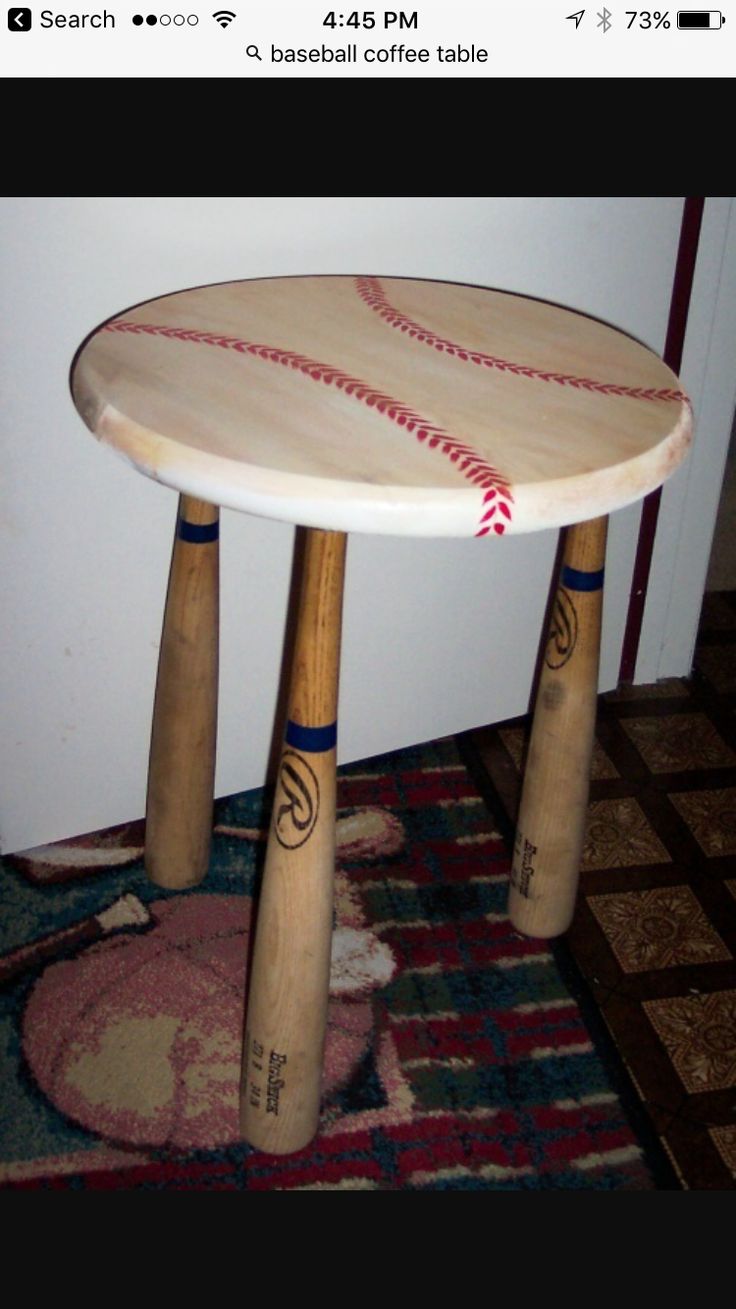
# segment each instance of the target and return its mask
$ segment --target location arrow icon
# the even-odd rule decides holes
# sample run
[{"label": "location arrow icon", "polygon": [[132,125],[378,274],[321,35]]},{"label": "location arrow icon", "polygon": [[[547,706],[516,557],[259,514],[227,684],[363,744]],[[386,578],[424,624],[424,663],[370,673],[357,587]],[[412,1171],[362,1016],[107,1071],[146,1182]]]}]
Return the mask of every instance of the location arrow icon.
[{"label": "location arrow icon", "polygon": [[579,26],[585,11],[582,10],[567,16],[566,15],[566,20],[571,19],[575,21],[576,25],[576,31]]}]

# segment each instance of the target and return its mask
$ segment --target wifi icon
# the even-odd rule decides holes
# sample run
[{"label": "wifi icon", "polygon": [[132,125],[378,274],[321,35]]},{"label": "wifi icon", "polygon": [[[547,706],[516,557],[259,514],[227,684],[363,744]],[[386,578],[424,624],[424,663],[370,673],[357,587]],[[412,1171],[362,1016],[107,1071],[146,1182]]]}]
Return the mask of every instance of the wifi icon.
[{"label": "wifi icon", "polygon": [[222,28],[226,28],[236,17],[236,15],[233,11],[221,10],[214,13],[212,17],[219,23]]}]

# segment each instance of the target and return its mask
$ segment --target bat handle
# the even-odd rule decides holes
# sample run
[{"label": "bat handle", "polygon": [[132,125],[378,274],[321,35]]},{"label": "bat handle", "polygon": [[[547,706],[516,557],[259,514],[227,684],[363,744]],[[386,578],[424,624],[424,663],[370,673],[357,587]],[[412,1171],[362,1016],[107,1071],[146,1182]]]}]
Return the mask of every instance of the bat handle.
[{"label": "bat handle", "polygon": [[241,1128],[246,1141],[265,1151],[284,1155],[303,1148],[314,1137],[319,1120],[330,967],[335,851],[336,771],[336,727],[342,604],[346,535],[309,528],[307,536],[289,695],[288,721],[279,764],[256,927],[247,1009],[241,1090]]},{"label": "bat handle", "polygon": [[567,931],[574,913],[586,823],[597,698],[604,566],[608,518],[603,517],[566,528],[562,565],[554,601],[538,687],[518,819],[508,904],[511,922],[517,930],[532,937],[549,938]]},{"label": "bat handle", "polygon": [[149,766],[145,848],[145,866],[152,881],[165,888],[182,889],[200,883],[208,868],[212,826],[218,688],[219,554],[219,508],[188,496],[180,496],[162,633],[153,718]]}]

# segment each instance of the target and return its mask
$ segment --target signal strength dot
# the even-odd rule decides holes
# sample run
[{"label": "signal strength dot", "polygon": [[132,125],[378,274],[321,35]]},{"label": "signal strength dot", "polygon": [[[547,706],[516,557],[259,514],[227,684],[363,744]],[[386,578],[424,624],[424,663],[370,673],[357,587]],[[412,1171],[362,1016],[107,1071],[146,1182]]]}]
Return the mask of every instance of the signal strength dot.
[{"label": "signal strength dot", "polygon": [[226,28],[236,17],[235,13],[231,11],[222,10],[214,13],[212,17],[219,23],[222,28]]}]

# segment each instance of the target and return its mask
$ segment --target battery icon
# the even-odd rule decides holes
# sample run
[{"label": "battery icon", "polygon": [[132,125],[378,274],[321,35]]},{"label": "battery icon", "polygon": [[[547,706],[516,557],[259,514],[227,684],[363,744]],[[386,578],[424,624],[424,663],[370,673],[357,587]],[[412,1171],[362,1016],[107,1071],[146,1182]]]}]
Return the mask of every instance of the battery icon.
[{"label": "battery icon", "polygon": [[677,24],[678,28],[693,30],[713,30],[721,28],[725,20],[720,11],[677,11]]}]

